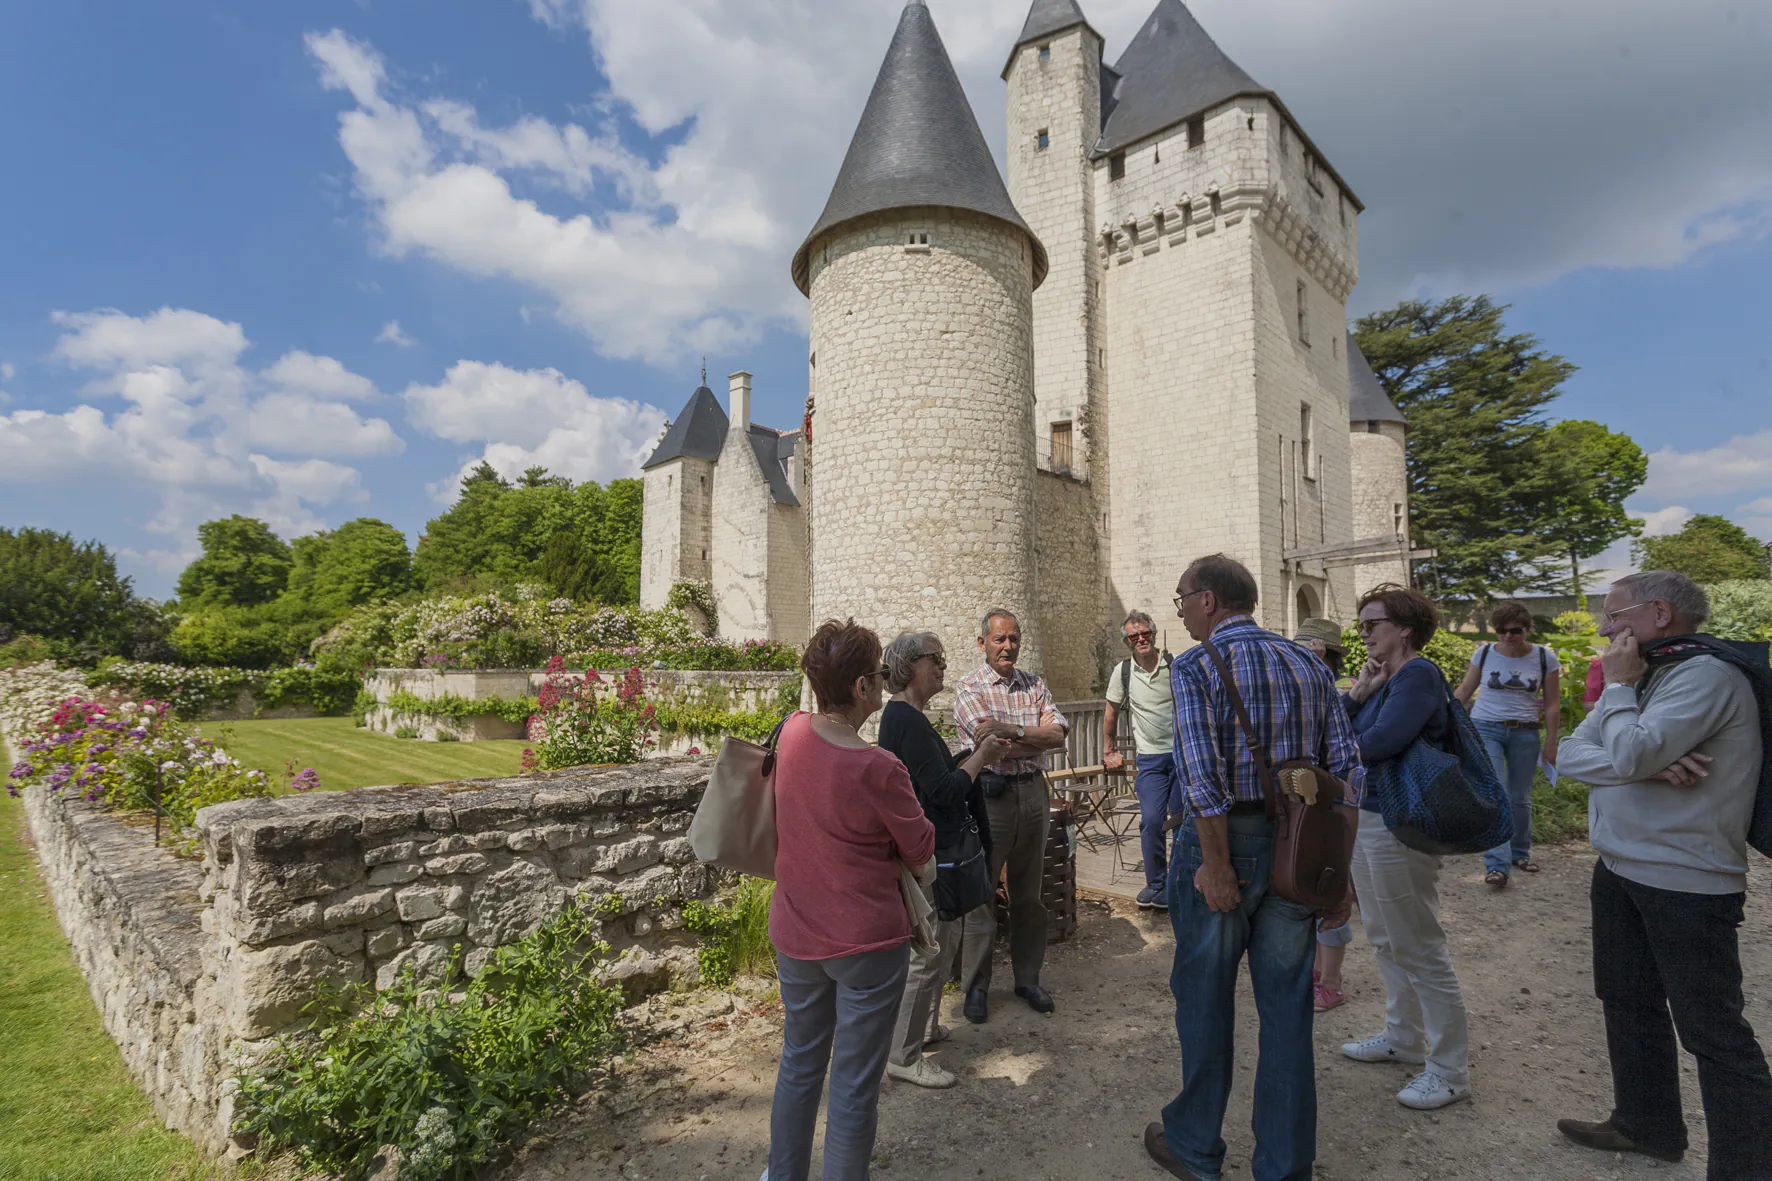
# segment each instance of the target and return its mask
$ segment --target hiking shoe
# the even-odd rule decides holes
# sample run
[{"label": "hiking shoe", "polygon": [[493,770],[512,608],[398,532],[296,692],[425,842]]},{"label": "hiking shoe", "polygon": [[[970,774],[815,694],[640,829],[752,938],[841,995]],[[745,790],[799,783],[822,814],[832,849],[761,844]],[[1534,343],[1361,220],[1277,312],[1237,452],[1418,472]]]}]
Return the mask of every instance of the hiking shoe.
[{"label": "hiking shoe", "polygon": [[1469,1086],[1455,1086],[1430,1069],[1417,1075],[1398,1094],[1398,1099],[1404,1106],[1417,1110],[1435,1110],[1470,1097]]},{"label": "hiking shoe", "polygon": [[1363,1040],[1342,1045],[1341,1052],[1353,1060],[1369,1063],[1398,1062],[1415,1065],[1425,1065],[1425,1054],[1416,1050],[1406,1050],[1392,1045],[1384,1033]]},{"label": "hiking shoe", "polygon": [[1160,887],[1148,885],[1138,893],[1135,900],[1137,905],[1140,909],[1166,909],[1166,900],[1164,896],[1164,892]]},{"label": "hiking shoe", "polygon": [[887,1062],[886,1073],[889,1077],[918,1086],[933,1089],[945,1089],[955,1085],[958,1079],[954,1074],[936,1066],[927,1059],[920,1058],[909,1067]]},{"label": "hiking shoe", "polygon": [[1658,1150],[1637,1144],[1615,1128],[1609,1120],[1596,1123],[1564,1119],[1557,1122],[1558,1130],[1576,1144],[1601,1151],[1639,1153],[1661,1161],[1677,1163],[1683,1160],[1684,1149]]}]

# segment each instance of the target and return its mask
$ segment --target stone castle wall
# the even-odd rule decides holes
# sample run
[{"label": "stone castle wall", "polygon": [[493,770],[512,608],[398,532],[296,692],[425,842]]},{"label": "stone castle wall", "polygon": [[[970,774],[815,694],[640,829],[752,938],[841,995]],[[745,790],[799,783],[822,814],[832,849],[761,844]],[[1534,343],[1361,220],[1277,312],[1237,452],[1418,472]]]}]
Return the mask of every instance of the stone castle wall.
[{"label": "stone castle wall", "polygon": [[[934,630],[951,654],[973,649],[980,612],[995,604],[1035,619],[1033,561],[1034,461],[1031,318],[1032,248],[1025,235],[1001,222],[961,211],[908,209],[850,222],[825,235],[810,251],[811,342],[819,373],[814,436],[812,618],[853,617],[889,638],[903,630]],[[1021,663],[1041,671],[1040,636],[1029,629]],[[911,234],[927,234],[928,245],[910,243]]]},{"label": "stone castle wall", "polygon": [[[1355,423],[1350,440],[1352,455],[1353,531],[1357,539],[1393,536],[1405,539],[1409,536],[1405,426],[1397,422],[1379,422],[1376,432],[1367,432],[1365,423]],[[1407,564],[1400,558],[1363,564],[1352,569],[1352,594],[1357,597],[1381,583],[1392,582],[1409,585]]]},{"label": "stone castle wall", "polygon": [[719,633],[726,640],[770,639],[768,568],[772,498],[749,437],[749,423],[734,415],[713,476],[713,533],[711,565],[712,590],[719,610]]},{"label": "stone castle wall", "polygon": [[513,942],[572,902],[592,908],[614,898],[604,933],[619,954],[610,972],[635,994],[695,978],[697,958],[683,933],[682,904],[711,892],[712,872],[694,860],[684,833],[706,784],[709,761],[695,759],[408,788],[378,788],[230,803],[203,809],[197,818],[205,855],[200,866],[152,845],[151,831],[35,787],[26,792],[27,810],[55,907],[111,1036],[162,1118],[213,1154],[227,1150],[233,1112],[228,1077],[269,1038],[293,1029],[322,982],[389,984],[404,967],[435,980],[454,959],[476,972],[497,946]]},{"label": "stone castle wall", "polygon": [[654,610],[664,608],[671,586],[679,580],[709,580],[712,533],[711,501],[714,465],[706,461],[685,457],[662,464],[643,473],[642,544],[640,601],[643,608]]},{"label": "stone castle wall", "polygon": [[1046,681],[1056,700],[1065,701],[1099,696],[1098,687],[1114,640],[1107,628],[1094,622],[1105,618],[1093,497],[1089,485],[1073,478],[1041,471],[1036,479],[1036,575],[1039,612],[1023,631],[1038,635],[1044,659]]}]

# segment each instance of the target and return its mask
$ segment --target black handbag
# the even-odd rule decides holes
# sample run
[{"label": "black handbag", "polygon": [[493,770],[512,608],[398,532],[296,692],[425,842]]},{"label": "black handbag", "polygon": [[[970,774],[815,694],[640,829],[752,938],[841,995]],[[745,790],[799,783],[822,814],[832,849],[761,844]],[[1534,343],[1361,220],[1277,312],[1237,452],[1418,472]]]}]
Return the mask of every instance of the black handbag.
[{"label": "black handbag", "polygon": [[970,819],[957,844],[936,849],[937,874],[934,890],[933,905],[941,921],[954,921],[991,900],[994,891],[989,878],[987,859],[976,821]]}]

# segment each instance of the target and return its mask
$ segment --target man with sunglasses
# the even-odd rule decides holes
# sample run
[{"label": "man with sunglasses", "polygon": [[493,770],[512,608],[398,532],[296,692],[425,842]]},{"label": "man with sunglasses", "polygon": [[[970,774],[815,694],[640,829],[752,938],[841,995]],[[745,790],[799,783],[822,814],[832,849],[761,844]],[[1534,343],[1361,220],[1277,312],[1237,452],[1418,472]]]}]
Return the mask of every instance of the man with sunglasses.
[{"label": "man with sunglasses", "polygon": [[1765,756],[1758,702],[1746,669],[1714,654],[1719,644],[1698,634],[1711,612],[1705,591],[1684,574],[1653,570],[1617,580],[1606,597],[1602,634],[1611,642],[1601,657],[1606,686],[1595,708],[1561,747],[1557,769],[1589,785],[1589,837],[1598,855],[1591,886],[1595,991],[1603,1007],[1614,1092],[1613,1113],[1600,1123],[1561,1119],[1558,1130],[1577,1144],[1604,1151],[1641,1153],[1665,1161],[1680,1161],[1688,1143],[1681,1098],[1679,1043],[1695,1056],[1709,1144],[1707,1177],[1712,1181],[1772,1178],[1772,1073],[1745,1015],[1738,929],[1744,917],[1748,835]]},{"label": "man with sunglasses", "polygon": [[1120,709],[1130,711],[1135,755],[1135,789],[1140,811],[1140,843],[1147,886],[1135,897],[1139,908],[1167,910],[1166,885],[1167,856],[1165,827],[1175,786],[1173,690],[1170,681],[1170,658],[1159,650],[1152,617],[1141,611],[1132,611],[1123,624],[1123,637],[1132,654],[1115,667],[1107,686],[1103,737],[1104,763],[1109,772],[1124,769],[1125,757],[1115,746]]}]

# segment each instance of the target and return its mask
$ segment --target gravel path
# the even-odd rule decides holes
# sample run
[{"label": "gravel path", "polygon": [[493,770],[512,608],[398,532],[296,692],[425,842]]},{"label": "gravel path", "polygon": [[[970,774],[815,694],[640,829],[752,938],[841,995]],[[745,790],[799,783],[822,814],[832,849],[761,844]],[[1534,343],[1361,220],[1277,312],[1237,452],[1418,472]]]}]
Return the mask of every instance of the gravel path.
[{"label": "gravel path", "polygon": [[[1442,877],[1444,916],[1472,1019],[1474,1100],[1431,1114],[1413,1113],[1394,1101],[1407,1068],[1356,1064],[1339,1056],[1337,1045],[1382,1028],[1383,993],[1369,946],[1357,937],[1347,962],[1348,1004],[1318,1018],[1319,1178],[1472,1179],[1703,1178],[1704,1132],[1692,1059],[1683,1060],[1694,1150],[1680,1166],[1592,1153],[1567,1144],[1554,1129],[1557,1117],[1603,1118],[1611,1107],[1600,1008],[1591,995],[1587,883],[1594,857],[1583,845],[1540,850],[1543,874],[1518,876],[1505,893],[1484,887],[1478,857],[1451,859]],[[956,996],[946,1000],[955,1034],[936,1059],[962,1077],[954,1090],[935,1093],[887,1081],[874,1172],[879,1180],[954,1181],[978,1177],[1047,1181],[1166,1177],[1143,1155],[1140,1132],[1180,1083],[1167,974],[1173,943],[1166,919],[1119,903],[1085,903],[1078,939],[1052,949],[1045,980],[1060,1005],[1056,1016],[1040,1018],[1004,991],[994,995],[992,1022],[975,1028],[958,1018]],[[618,1072],[614,1087],[542,1130],[501,1175],[505,1180],[752,1181],[766,1164],[768,1115],[779,1036],[779,1006],[762,990],[654,1003],[661,1035]],[[1757,857],[1743,940],[1750,1021],[1772,1034],[1772,914],[1772,871]],[[1228,1177],[1248,1177],[1255,1028],[1245,973],[1238,1044],[1238,1077],[1225,1126]]]}]

